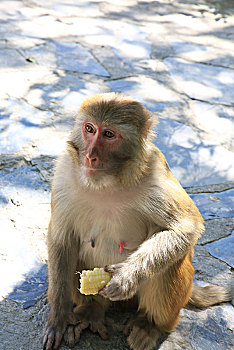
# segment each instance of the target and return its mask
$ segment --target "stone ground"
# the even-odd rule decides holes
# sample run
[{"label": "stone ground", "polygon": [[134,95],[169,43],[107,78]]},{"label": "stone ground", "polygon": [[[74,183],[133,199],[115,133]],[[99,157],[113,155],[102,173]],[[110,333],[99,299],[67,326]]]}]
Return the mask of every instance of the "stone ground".
[{"label": "stone ground", "polygon": [[[230,284],[232,269],[234,265],[233,250],[234,212],[233,208],[234,186],[234,126],[233,122],[234,112],[234,2],[230,0],[195,0],[161,1],[109,0],[104,1],[46,0],[1,0],[0,5],[0,83],[0,225],[1,229],[0,262],[1,285],[0,290],[0,350],[41,350],[41,334],[48,310],[46,295],[47,283],[47,268],[46,231],[50,213],[50,185],[53,172],[54,161],[63,148],[79,105],[87,97],[99,92],[121,91],[139,100],[159,118],[156,143],[166,156],[173,172],[194,200],[206,220],[206,231],[196,246],[194,261],[196,272],[195,278],[198,283]],[[233,349],[234,344],[232,336],[234,314],[232,304],[226,303],[205,310],[190,308],[182,309],[180,325],[161,343],[160,350],[179,349],[216,350]],[[84,331],[77,349],[102,350],[129,349],[122,332],[123,325],[134,314],[116,306],[107,313],[107,322],[110,338],[106,343],[89,331]]]}]

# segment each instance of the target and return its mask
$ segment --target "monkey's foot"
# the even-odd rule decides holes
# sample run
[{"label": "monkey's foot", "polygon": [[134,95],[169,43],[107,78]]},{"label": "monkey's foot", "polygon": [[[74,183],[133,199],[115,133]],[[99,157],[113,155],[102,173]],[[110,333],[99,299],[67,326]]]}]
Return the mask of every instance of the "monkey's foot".
[{"label": "monkey's foot", "polygon": [[154,324],[148,321],[147,317],[143,316],[144,315],[139,315],[135,320],[131,320],[127,325],[124,332],[125,335],[129,337],[127,339],[129,345],[131,349],[136,350],[149,350],[153,348],[156,344],[159,338],[163,336],[162,332],[159,331]]},{"label": "monkey's foot", "polygon": [[84,329],[89,328],[94,333],[98,333],[102,339],[106,340],[108,339],[106,327],[104,323],[104,313],[103,309],[101,305],[95,302],[90,302],[86,304],[75,308],[74,311],[75,314],[79,323],[75,326],[71,325],[68,326],[64,335],[64,339],[66,344],[71,348],[75,346],[75,344],[79,341],[81,333]]},{"label": "monkey's foot", "polygon": [[61,316],[61,320],[58,320],[49,316],[49,319],[44,330],[43,339],[43,350],[50,350],[54,349],[55,350],[59,348],[62,338],[67,326],[67,324],[73,324],[73,325],[77,324],[76,318],[74,314],[75,313],[70,313],[66,316],[68,317]]}]

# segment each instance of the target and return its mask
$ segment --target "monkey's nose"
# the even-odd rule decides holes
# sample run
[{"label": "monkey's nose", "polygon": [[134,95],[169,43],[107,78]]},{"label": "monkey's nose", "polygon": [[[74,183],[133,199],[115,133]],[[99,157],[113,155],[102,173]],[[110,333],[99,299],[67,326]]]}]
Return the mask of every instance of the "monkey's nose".
[{"label": "monkey's nose", "polygon": [[98,162],[98,158],[95,156],[86,155],[86,160],[87,158],[90,167],[94,167]]},{"label": "monkey's nose", "polygon": [[93,167],[96,163],[97,165],[98,159],[97,161],[97,157],[94,157],[90,159],[90,163]]}]

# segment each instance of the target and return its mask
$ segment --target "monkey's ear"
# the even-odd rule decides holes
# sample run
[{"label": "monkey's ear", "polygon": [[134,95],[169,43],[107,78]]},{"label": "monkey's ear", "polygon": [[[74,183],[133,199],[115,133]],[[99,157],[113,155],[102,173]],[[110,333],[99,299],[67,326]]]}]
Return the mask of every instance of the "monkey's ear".
[{"label": "monkey's ear", "polygon": [[77,161],[78,163],[79,157],[79,149],[72,140],[68,140],[70,141],[67,141],[67,150],[74,160],[75,161]]}]

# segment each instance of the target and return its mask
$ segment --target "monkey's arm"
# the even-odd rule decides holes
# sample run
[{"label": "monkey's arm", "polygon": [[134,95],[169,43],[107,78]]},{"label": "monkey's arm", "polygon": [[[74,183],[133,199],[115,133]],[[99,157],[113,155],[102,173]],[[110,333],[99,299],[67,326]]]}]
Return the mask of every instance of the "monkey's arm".
[{"label": "monkey's arm", "polygon": [[106,271],[113,273],[113,277],[107,285],[100,293],[102,295],[112,300],[118,300],[131,298],[136,292],[140,282],[158,273],[160,273],[184,257],[193,247],[204,228],[203,223],[203,219],[195,205],[187,194],[178,183],[173,181],[173,187],[169,180],[164,186],[171,189],[166,193],[159,192],[152,195],[148,199],[151,215],[148,219],[156,223],[164,221],[165,228],[160,232],[153,232],[149,239],[143,242],[136,251],[129,256],[125,262],[119,264],[106,267]]},{"label": "monkey's arm", "polygon": [[[49,283],[48,296],[50,311],[47,323],[44,332],[43,347],[45,350],[58,349],[65,330],[68,324],[73,324],[77,323],[74,315],[72,311],[73,304],[72,299],[72,288],[76,265],[76,258],[78,246],[70,244],[69,237],[70,232],[63,229],[67,226],[61,227],[62,220],[58,221],[61,225],[55,225],[54,223],[58,218],[55,220],[53,212],[49,227],[48,236],[48,261]],[[62,237],[67,236],[67,240],[61,241],[60,237]]]},{"label": "monkey's arm", "polygon": [[191,247],[191,244],[186,237],[178,237],[177,234],[172,231],[163,231],[154,235],[140,246],[137,251],[132,254],[125,262],[105,267],[105,270],[113,274],[113,278],[111,280],[103,290],[98,293],[107,298],[114,301],[128,299],[135,295],[140,282],[162,271],[177,261],[184,257]]}]

